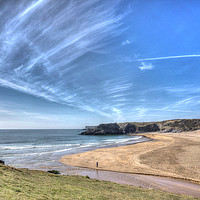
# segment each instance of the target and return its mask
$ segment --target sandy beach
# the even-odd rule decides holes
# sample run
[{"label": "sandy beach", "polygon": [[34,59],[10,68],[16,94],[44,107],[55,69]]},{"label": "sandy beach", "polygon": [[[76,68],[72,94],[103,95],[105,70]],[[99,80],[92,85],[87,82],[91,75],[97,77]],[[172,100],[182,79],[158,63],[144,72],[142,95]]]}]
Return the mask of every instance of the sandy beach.
[{"label": "sandy beach", "polygon": [[171,133],[155,133],[141,134],[147,137],[153,139],[153,141],[118,147],[110,148],[98,149],[88,152],[64,156],[59,160],[64,164],[72,166],[83,167],[94,169],[96,169],[96,162],[100,163],[99,164],[98,170],[105,170],[119,172],[123,172],[137,174],[150,175],[168,177],[182,179],[198,183],[200,183],[200,131],[195,131],[191,132]]}]

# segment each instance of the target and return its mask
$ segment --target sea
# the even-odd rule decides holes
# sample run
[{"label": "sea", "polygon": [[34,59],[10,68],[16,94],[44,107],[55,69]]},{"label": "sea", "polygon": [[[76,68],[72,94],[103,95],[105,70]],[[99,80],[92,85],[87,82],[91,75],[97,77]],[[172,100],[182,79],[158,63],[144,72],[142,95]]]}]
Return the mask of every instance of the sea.
[{"label": "sea", "polygon": [[45,170],[45,171],[53,169],[55,170],[64,171],[65,165],[58,161],[62,156],[72,154],[84,152],[100,148],[110,147],[114,147],[133,144],[139,142],[147,141],[148,139],[142,136],[124,135],[113,135],[95,136],[79,135],[84,130],[78,129],[62,129],[57,130],[53,129],[32,130],[26,130],[0,130],[0,159],[5,161],[6,164],[14,167],[21,168],[25,168],[37,170]]}]

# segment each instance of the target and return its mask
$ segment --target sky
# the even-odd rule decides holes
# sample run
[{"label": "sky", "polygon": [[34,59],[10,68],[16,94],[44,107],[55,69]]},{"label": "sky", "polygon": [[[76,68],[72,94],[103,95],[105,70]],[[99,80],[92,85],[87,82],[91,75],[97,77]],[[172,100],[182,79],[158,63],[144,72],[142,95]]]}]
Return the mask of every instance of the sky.
[{"label": "sky", "polygon": [[200,118],[200,16],[200,2],[196,0],[114,0],[61,0],[57,1],[51,0],[0,0],[0,129],[34,128],[38,129],[49,128],[83,128],[87,125],[97,125],[101,123],[141,121],[158,121],[170,119],[193,118]]}]

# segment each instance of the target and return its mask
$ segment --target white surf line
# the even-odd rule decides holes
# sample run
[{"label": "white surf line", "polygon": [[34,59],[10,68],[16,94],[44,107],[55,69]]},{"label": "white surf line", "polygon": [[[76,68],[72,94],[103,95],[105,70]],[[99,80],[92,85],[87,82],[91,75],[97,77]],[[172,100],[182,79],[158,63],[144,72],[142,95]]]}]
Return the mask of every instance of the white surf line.
[{"label": "white surf line", "polygon": [[185,55],[171,56],[159,57],[151,58],[137,59],[133,61],[146,61],[161,60],[174,59],[185,58],[200,57],[200,54],[196,54],[198,55]]}]

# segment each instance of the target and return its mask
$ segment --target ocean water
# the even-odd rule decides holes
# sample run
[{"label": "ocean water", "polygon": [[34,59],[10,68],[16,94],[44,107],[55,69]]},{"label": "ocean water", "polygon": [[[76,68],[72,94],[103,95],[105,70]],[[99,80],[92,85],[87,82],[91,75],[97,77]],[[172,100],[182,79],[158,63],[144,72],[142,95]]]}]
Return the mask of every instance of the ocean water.
[{"label": "ocean water", "polygon": [[119,146],[127,144],[131,144],[148,140],[141,136],[120,135],[96,136],[91,136],[79,135],[82,130],[75,129],[53,130],[0,130],[0,159],[4,160],[7,164],[14,167],[45,170],[52,169],[59,169],[64,166],[63,164],[58,161],[62,156],[72,154],[83,152],[99,148],[112,147]]}]

